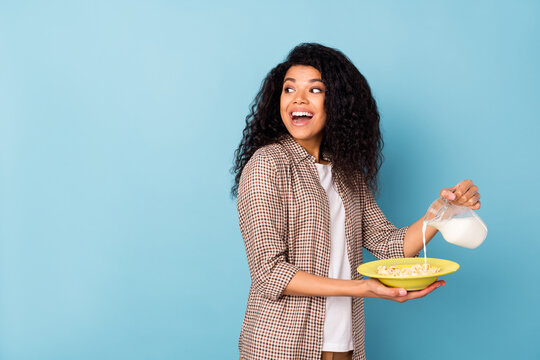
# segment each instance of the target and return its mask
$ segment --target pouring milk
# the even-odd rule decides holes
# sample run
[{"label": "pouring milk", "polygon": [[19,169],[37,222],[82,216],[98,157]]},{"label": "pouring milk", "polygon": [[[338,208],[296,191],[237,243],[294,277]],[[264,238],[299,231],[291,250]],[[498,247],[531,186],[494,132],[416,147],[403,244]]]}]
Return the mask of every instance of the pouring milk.
[{"label": "pouring milk", "polygon": [[467,248],[472,249],[476,248],[483,242],[487,235],[487,227],[477,214],[472,210],[466,207],[452,204],[445,198],[440,198],[431,204],[423,220],[423,230],[424,256],[426,262],[426,248],[425,233],[427,225],[438,229],[445,240],[450,243]]}]

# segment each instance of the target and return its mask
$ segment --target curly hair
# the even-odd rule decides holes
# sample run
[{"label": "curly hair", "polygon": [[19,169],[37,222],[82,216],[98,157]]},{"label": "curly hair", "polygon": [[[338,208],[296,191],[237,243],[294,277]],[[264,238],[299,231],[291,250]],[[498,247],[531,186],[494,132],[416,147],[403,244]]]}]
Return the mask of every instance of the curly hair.
[{"label": "curly hair", "polygon": [[266,145],[278,142],[281,137],[288,132],[281,118],[280,111],[280,100],[285,74],[291,66],[298,65],[312,66],[320,72],[326,89],[324,106],[327,115],[320,152],[325,154],[333,164],[332,172],[344,179],[348,185],[357,187],[359,176],[363,177],[368,187],[373,193],[377,192],[377,175],[383,161],[382,152],[383,142],[379,126],[380,116],[369,86],[366,79],[344,54],[338,50],[314,43],[304,43],[297,46],[290,52],[285,60],[270,71],[264,80],[260,90],[251,105],[239,147],[235,152],[234,164],[231,171],[235,176],[235,182],[231,192],[233,196],[237,196],[239,183],[242,171],[256,150]]}]

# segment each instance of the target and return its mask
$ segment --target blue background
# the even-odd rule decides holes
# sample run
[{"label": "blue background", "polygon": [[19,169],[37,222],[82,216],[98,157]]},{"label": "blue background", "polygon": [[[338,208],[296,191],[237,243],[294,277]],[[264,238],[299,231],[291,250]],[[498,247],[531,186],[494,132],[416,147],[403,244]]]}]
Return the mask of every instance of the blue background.
[{"label": "blue background", "polygon": [[280,1],[266,2],[90,1],[0,2],[0,359],[238,359],[237,341],[246,304],[250,278],[230,188],[233,153],[240,140],[248,107],[266,74],[299,42],[316,41],[339,49],[349,56],[368,80],[380,107],[385,144],[379,204],[389,219],[401,227],[418,219],[442,189],[469,177],[478,183],[484,204],[479,213],[489,227],[488,239],[476,251],[449,245],[438,235],[429,246],[428,255],[458,261],[462,269],[446,278],[448,285],[427,298],[402,304],[368,298],[366,306],[368,359],[539,359],[538,260],[539,171],[540,53],[539,2],[529,1]]}]

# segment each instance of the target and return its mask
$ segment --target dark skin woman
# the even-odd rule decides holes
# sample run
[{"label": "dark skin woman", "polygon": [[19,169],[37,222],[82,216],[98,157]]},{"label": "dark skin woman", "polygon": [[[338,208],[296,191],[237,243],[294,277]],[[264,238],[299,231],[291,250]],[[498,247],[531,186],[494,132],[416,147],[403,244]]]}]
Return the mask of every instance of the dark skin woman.
[{"label": "dark skin woman", "polygon": [[[280,142],[284,136],[289,136],[320,164],[331,164],[332,175],[342,180],[346,187],[354,192],[359,192],[363,184],[372,194],[377,192],[377,176],[382,160],[382,140],[379,126],[380,116],[367,81],[347,57],[337,50],[317,44],[302,44],[292,50],[284,62],[272,69],[265,79],[248,116],[240,145],[236,151],[233,171],[236,175],[232,192],[235,196],[243,191],[242,182],[243,170],[258,150]],[[446,283],[439,280],[425,289],[417,291],[386,287],[376,279],[351,280],[332,278],[298,269],[283,290],[280,296],[315,297],[343,296],[356,298],[373,297],[402,302],[423,297]],[[453,203],[465,206],[475,210],[480,208],[478,188],[471,180],[465,180],[452,187],[441,189],[440,195]],[[423,248],[422,231],[422,216],[408,227],[402,238],[402,252],[404,257],[413,257]],[[428,226],[425,241],[430,242],[438,230]],[[288,247],[295,242],[287,242],[284,252],[291,251]],[[259,270],[250,266],[252,274]]]}]

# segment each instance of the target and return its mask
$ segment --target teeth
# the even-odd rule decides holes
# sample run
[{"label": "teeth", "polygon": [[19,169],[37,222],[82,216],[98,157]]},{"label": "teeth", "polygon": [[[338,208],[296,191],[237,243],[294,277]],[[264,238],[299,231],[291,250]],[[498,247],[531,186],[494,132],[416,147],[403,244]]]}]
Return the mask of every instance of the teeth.
[{"label": "teeth", "polygon": [[311,116],[312,118],[313,114],[312,113],[306,112],[292,112],[292,116]]}]

